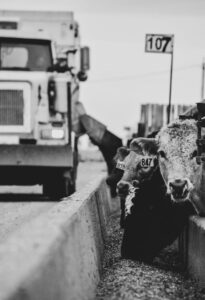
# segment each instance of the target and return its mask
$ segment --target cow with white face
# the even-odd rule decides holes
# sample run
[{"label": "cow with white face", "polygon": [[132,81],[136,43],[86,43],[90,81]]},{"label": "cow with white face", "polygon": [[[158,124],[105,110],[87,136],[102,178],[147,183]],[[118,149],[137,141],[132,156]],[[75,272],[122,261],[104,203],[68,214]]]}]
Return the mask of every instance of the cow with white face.
[{"label": "cow with white face", "polygon": [[167,187],[167,193],[171,195],[173,201],[180,202],[190,198],[197,211],[201,214],[205,214],[205,187],[204,170],[203,164],[197,164],[196,158],[197,154],[197,146],[196,142],[197,138],[197,130],[196,121],[188,119],[186,120],[178,120],[162,128],[156,138],[158,145],[159,164],[162,175]]},{"label": "cow with white face", "polygon": [[[114,197],[116,196],[116,186],[122,177],[124,172],[124,164],[123,162],[125,158],[129,153],[129,150],[125,147],[119,147],[117,150],[117,152],[113,160],[113,169],[109,176],[107,177],[106,182],[110,187],[111,189],[111,196]],[[120,197],[121,214],[120,219],[120,225],[122,229],[124,227],[125,207],[125,200],[126,196],[122,195]]]},{"label": "cow with white face", "polygon": [[125,205],[124,231],[121,248],[121,256],[124,258],[135,259],[150,262],[163,248],[172,243],[183,229],[187,221],[189,216],[196,213],[190,201],[185,201],[181,203],[176,203],[171,200],[171,196],[166,194],[166,187],[159,168],[157,157],[158,146],[155,139],[145,138],[136,138],[131,142],[130,149],[130,153],[123,159],[124,167],[124,173],[117,185],[118,191],[121,196],[124,195],[126,200]]}]

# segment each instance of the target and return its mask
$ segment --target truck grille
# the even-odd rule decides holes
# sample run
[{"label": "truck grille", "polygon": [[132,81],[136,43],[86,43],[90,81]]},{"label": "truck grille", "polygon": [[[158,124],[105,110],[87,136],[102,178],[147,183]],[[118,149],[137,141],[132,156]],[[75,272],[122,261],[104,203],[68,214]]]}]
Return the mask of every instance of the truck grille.
[{"label": "truck grille", "polygon": [[23,113],[24,115],[24,107],[23,90],[8,90],[4,89],[6,90],[0,90],[0,126],[7,126],[11,125],[15,126],[16,125],[24,125],[24,118]]}]

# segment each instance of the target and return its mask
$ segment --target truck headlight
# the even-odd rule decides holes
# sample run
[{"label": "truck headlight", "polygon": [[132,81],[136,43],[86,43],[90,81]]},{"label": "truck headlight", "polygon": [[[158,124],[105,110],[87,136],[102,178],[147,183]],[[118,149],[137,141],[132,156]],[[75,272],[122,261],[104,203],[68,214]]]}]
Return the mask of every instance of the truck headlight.
[{"label": "truck headlight", "polygon": [[63,139],[65,135],[64,132],[64,130],[62,129],[52,129],[51,132],[52,138],[55,139]]},{"label": "truck headlight", "polygon": [[56,129],[51,128],[53,129],[42,129],[41,132],[41,138],[44,139],[64,139],[65,135],[64,129],[60,128],[54,128]]}]

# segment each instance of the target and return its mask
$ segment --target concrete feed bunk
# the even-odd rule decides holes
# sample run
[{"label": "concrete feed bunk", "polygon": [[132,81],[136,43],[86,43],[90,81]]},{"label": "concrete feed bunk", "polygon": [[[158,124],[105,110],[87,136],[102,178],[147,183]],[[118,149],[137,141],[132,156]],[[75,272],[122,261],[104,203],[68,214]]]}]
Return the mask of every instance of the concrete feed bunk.
[{"label": "concrete feed bunk", "polygon": [[11,238],[4,244],[0,245],[0,299],[40,299],[49,300],[90,299],[94,298],[96,286],[100,278],[101,263],[106,235],[106,226],[111,210],[108,189],[101,175],[95,181],[79,192],[61,202],[46,213],[27,224],[27,226],[15,232]]}]

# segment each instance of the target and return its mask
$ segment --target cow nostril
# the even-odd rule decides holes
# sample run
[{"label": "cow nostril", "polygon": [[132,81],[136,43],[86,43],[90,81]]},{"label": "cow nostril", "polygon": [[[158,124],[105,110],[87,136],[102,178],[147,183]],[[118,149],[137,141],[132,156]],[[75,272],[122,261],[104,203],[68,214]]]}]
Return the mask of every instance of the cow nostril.
[{"label": "cow nostril", "polygon": [[173,188],[173,183],[171,182],[169,182],[169,186],[172,191]]},{"label": "cow nostril", "polygon": [[125,185],[123,184],[121,182],[117,184],[117,186],[119,189],[123,187],[121,186]]},{"label": "cow nostril", "polygon": [[139,181],[137,180],[133,180],[132,184],[135,188],[139,187]]}]

